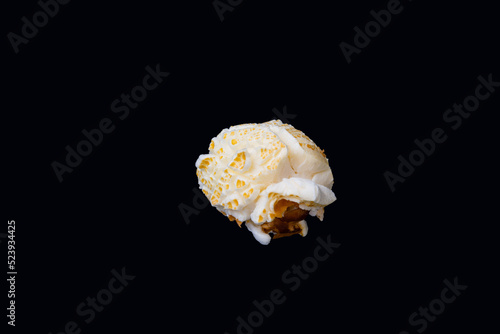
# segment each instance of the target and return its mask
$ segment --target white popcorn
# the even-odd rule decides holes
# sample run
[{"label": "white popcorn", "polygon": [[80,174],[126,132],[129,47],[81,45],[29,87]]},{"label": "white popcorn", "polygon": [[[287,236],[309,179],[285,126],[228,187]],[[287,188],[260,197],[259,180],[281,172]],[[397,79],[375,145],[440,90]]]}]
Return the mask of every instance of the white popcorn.
[{"label": "white popcorn", "polygon": [[305,220],[293,217],[302,217],[304,213],[323,219],[324,207],[334,202],[336,198],[331,190],[333,183],[333,175],[325,155],[308,136],[288,124],[283,124],[279,119],[265,123],[236,125],[221,131],[218,136],[212,139],[209,148],[209,154],[200,155],[196,162],[198,181],[202,191],[216,208],[231,220],[236,220],[240,227],[243,222],[261,244],[268,244],[271,239],[270,233],[277,237],[295,234],[306,235],[308,228]]}]

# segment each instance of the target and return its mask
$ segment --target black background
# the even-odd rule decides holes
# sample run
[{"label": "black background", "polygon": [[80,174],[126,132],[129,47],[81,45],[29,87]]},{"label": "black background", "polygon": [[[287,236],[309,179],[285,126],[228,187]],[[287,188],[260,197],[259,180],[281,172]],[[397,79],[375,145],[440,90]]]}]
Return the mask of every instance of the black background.
[{"label": "black background", "polygon": [[[10,32],[20,33],[23,15],[30,18],[40,8],[35,1],[7,1],[2,12],[3,106],[4,227],[0,231],[6,233],[8,219],[16,220],[17,306],[16,328],[1,324],[11,332],[59,333],[70,320],[78,323],[83,333],[136,332],[236,333],[237,320],[255,310],[252,301],[267,299],[274,288],[284,291],[286,299],[255,333],[308,332],[314,333],[417,332],[408,322],[408,316],[440,295],[445,278],[469,286],[425,331],[429,333],[482,332],[491,329],[498,310],[490,305],[495,287],[494,227],[498,218],[492,214],[495,204],[497,122],[493,121],[499,109],[498,90],[454,132],[442,119],[444,111],[474,92],[479,74],[500,81],[497,16],[492,4],[442,3],[421,0],[402,3],[403,9],[348,65],[338,45],[343,41],[353,45],[354,26],[364,27],[371,19],[370,11],[385,9],[388,1],[362,2],[342,1],[328,6],[324,2],[244,1],[221,21],[210,1],[159,2],[143,1],[107,3],[74,1],[60,7],[59,13],[15,54],[6,36]],[[312,138],[327,153],[334,175],[337,201],[327,208],[324,222],[309,218],[309,236],[273,240],[269,246],[260,245],[244,227],[240,229],[211,207],[204,208],[186,224],[177,206],[182,203],[192,206],[192,188],[197,186],[194,163],[221,129],[241,123],[269,121],[284,107],[296,117],[289,122]],[[83,137],[80,131],[93,129],[107,116],[117,128],[59,184],[50,164],[54,161],[64,162],[66,144],[74,147]],[[397,171],[399,154],[406,157],[415,149],[414,140],[428,138],[433,128],[443,128],[448,139],[392,193],[382,174]],[[136,278],[88,325],[75,312],[77,305],[107,286],[112,269],[123,269]],[[293,292],[281,279],[284,272],[313,254],[317,236],[328,237],[342,246]],[[110,110],[110,103],[142,82],[147,66],[171,73],[123,122]],[[6,255],[5,238],[0,245]]]}]

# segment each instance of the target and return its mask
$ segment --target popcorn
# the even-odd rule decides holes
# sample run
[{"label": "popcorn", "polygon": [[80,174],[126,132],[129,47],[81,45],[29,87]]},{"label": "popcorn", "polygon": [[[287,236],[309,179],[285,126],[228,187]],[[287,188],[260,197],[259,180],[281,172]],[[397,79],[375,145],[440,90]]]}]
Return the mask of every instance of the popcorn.
[{"label": "popcorn", "polygon": [[196,162],[198,182],[202,191],[213,206],[232,221],[236,221],[240,227],[244,221],[247,228],[261,244],[268,245],[271,239],[295,234],[306,235],[309,227],[304,219],[307,215],[316,216],[323,221],[324,207],[334,202],[336,198],[331,190],[333,183],[333,175],[324,152],[306,135],[289,124],[284,124],[279,119],[268,122],[236,125],[221,131],[218,136],[213,138],[209,146],[209,154],[201,154]]}]

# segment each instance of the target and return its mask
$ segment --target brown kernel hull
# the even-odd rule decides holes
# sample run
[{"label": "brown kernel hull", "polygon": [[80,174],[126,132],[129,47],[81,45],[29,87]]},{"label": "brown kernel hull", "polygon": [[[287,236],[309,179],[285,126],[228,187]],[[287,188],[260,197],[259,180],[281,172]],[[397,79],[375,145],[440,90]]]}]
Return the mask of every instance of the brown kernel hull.
[{"label": "brown kernel hull", "polygon": [[[281,218],[275,218],[273,221],[265,223],[261,225],[262,230],[264,233],[268,233],[273,232],[274,234],[273,238],[280,238],[302,233],[302,227],[299,223],[306,218],[308,214],[308,211],[299,208],[297,203],[286,200],[280,200],[275,207],[282,211],[280,214]],[[282,208],[285,206],[285,209]]]}]

